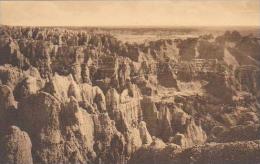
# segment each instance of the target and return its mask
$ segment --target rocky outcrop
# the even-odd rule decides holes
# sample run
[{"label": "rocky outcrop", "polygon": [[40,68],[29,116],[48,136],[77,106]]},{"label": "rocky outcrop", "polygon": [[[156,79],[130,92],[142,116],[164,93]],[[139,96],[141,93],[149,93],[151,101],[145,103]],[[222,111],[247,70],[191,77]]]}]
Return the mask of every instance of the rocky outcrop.
[{"label": "rocky outcrop", "polygon": [[165,63],[161,63],[159,66],[158,70],[158,74],[157,76],[159,84],[165,87],[171,88],[175,88],[178,89],[177,78],[170,65]]},{"label": "rocky outcrop", "polygon": [[234,86],[232,86],[232,81],[230,77],[224,72],[223,73],[215,74],[208,74],[209,83],[206,86],[205,84],[205,89],[206,89],[208,93],[214,96],[219,99],[223,102],[223,101],[227,103],[232,101],[233,96],[236,94],[234,88]]},{"label": "rocky outcrop", "polygon": [[[242,141],[255,140],[260,138],[260,128],[259,124],[253,125],[255,124],[250,124],[252,125],[242,125],[234,126],[230,128],[226,129],[223,127],[216,127],[213,129],[211,129],[215,132],[215,136],[213,140],[214,141],[219,143],[223,142]],[[222,130],[217,130],[217,129],[221,129]]]},{"label": "rocky outcrop", "polygon": [[182,110],[170,103],[169,104],[165,104],[158,102],[154,102],[149,98],[145,98],[142,102],[143,116],[144,120],[147,124],[148,131],[154,136],[161,138],[165,141],[172,142],[179,145],[183,147],[189,147],[195,144],[200,144],[205,142],[207,138],[206,133],[202,130],[201,126],[196,124],[192,117],[190,116]]},{"label": "rocky outcrop", "polygon": [[62,147],[60,147],[60,143],[62,142],[62,138],[60,128],[60,122],[59,115],[61,111],[59,101],[49,94],[44,92],[41,92],[36,95],[32,95],[25,99],[19,105],[19,112],[18,117],[20,120],[20,127],[26,130],[32,140],[33,146],[34,144],[33,151],[34,159],[40,163],[47,163],[51,161],[56,163],[60,161],[62,156],[61,151]]},{"label": "rocky outcrop", "polygon": [[257,67],[248,65],[249,66],[242,66],[238,67],[235,71],[235,76],[237,80],[238,80],[240,85],[239,84],[239,89],[243,91],[247,91],[253,94],[256,94],[256,91],[258,86],[257,81],[256,79],[258,78],[257,73],[258,69]]},{"label": "rocky outcrop", "polygon": [[16,116],[15,114],[17,107],[17,103],[14,98],[12,91],[9,86],[4,85],[0,85],[0,107],[1,105],[0,112],[0,134],[4,133],[4,132],[10,125],[15,123],[17,121],[12,119],[12,118]]},{"label": "rocky outcrop", "polygon": [[43,92],[39,92],[38,94],[29,97],[23,100],[19,106],[20,110],[18,116],[20,119],[19,125],[27,131],[32,140],[33,146],[34,144],[33,151],[34,161],[41,163],[47,163],[52,162],[56,163],[65,162],[80,163],[92,160],[95,158],[95,154],[93,150],[94,134],[94,127],[92,117],[86,111],[79,107],[77,100],[73,97],[70,97],[70,101],[64,104],[59,102],[59,100],[47,93]]},{"label": "rocky outcrop", "polygon": [[148,144],[148,145],[152,143],[152,136],[151,138],[150,134],[147,129],[146,125],[147,124],[143,121],[139,123],[139,126],[140,136],[143,144]]},{"label": "rocky outcrop", "polygon": [[146,164],[153,163],[168,164],[172,163],[177,164],[186,164],[193,163],[197,164],[218,163],[259,163],[260,159],[257,154],[259,154],[259,139],[254,141],[236,142],[227,143],[223,144],[211,143],[203,145],[197,146],[182,150],[178,146],[174,145],[169,145],[158,148],[154,148],[153,146],[145,147],[138,150],[129,161],[128,163],[131,164],[141,163]]},{"label": "rocky outcrop", "polygon": [[29,69],[24,72],[22,77],[18,84],[16,85],[13,92],[16,100],[20,100],[30,95],[35,94],[44,87],[45,83],[45,80],[42,79],[39,72],[38,71],[35,67],[30,67]]},{"label": "rocky outcrop", "polygon": [[77,163],[90,163],[94,161],[96,157],[96,152],[95,154],[94,147],[95,135],[94,122],[91,115],[84,110],[85,109],[80,108],[77,101],[74,97],[70,97],[70,101],[66,104],[63,106],[61,116],[60,114],[61,120],[62,118],[61,125],[62,127],[61,132],[63,139],[64,151],[63,149],[62,154],[66,156],[61,158],[64,162]]},{"label": "rocky outcrop", "polygon": [[223,60],[224,54],[224,47],[221,45],[216,43],[212,43],[206,40],[200,40],[198,43],[198,49],[197,47],[198,53],[198,58],[205,59],[214,59]]},{"label": "rocky outcrop", "polygon": [[181,58],[181,60],[188,61],[189,61],[195,58],[196,54],[196,50],[197,38],[187,38],[189,39],[182,40],[181,39],[177,45],[178,49],[179,47],[179,54]]},{"label": "rocky outcrop", "polygon": [[8,86],[13,90],[15,87],[19,82],[22,78],[23,77],[23,73],[16,67],[14,67],[8,64],[9,65],[5,64],[7,65],[1,65],[0,68],[0,79],[1,83]]},{"label": "rocky outcrop", "polygon": [[21,131],[18,127],[14,126],[10,126],[6,134],[2,137],[0,139],[0,163],[17,164],[33,164],[32,155],[31,153],[32,145],[31,141],[27,133],[23,131]]},{"label": "rocky outcrop", "polygon": [[126,143],[124,138],[122,134],[117,130],[115,126],[115,122],[109,118],[110,117],[106,114],[103,114],[99,115],[94,115],[93,117],[94,125],[95,133],[94,131],[95,138],[94,149],[97,154],[96,163],[99,163],[103,161],[108,161],[105,163],[114,163],[118,162],[121,163],[125,162],[126,158],[125,156],[126,148]]},{"label": "rocky outcrop", "polygon": [[[210,34],[179,39],[161,39],[139,43],[126,43],[109,34],[81,29],[75,29],[16,27],[0,26],[0,163],[35,163],[46,164],[50,163],[111,164],[140,163],[213,163],[258,163],[259,141],[259,67],[258,58],[259,40],[253,36],[245,37],[236,32],[228,33],[216,38]],[[139,33],[146,33],[142,29]]]},{"label": "rocky outcrop", "polygon": [[75,80],[75,81],[80,82],[82,81],[81,72],[81,65],[85,60],[85,56],[83,52],[83,48],[82,47],[70,46],[62,46],[57,48],[57,52],[55,54],[52,64],[51,63],[52,69],[53,71],[58,73],[61,75],[67,75],[71,73],[73,76]]},{"label": "rocky outcrop", "polygon": [[11,38],[7,36],[1,36],[0,41],[1,46],[0,47],[0,63],[1,65],[6,64],[11,64],[20,68],[21,69],[25,69],[29,66],[29,62],[27,58],[21,53],[19,46],[16,40],[14,40]]},{"label": "rocky outcrop", "polygon": [[192,148],[183,151],[180,156],[179,159],[182,163],[192,163],[190,162],[197,163],[258,163],[260,159],[259,158],[256,154],[260,153],[259,152],[259,140],[255,140],[257,141],[234,142],[222,144],[215,144],[213,143],[200,146],[196,146]]},{"label": "rocky outcrop", "polygon": [[129,89],[125,89],[119,96],[118,92],[114,89],[109,89],[106,95],[107,109],[109,109],[109,114],[112,119],[115,120],[118,130],[122,132],[126,132],[129,128],[133,127],[137,127],[138,124],[142,118],[142,113],[140,103],[140,99],[141,99],[139,91],[137,87],[138,86],[133,85],[128,87],[130,88]]}]

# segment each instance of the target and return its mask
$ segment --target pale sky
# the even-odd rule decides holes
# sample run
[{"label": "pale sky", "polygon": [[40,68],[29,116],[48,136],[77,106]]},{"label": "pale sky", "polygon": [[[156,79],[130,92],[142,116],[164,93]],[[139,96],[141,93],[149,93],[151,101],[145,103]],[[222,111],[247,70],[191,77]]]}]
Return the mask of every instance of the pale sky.
[{"label": "pale sky", "polygon": [[233,26],[237,25],[248,26],[260,26],[260,0],[167,0],[161,1],[157,0],[127,1],[120,0],[114,1],[113,0],[107,1],[93,1],[37,1],[39,2],[31,1],[0,1],[0,24],[11,25],[46,26]]}]

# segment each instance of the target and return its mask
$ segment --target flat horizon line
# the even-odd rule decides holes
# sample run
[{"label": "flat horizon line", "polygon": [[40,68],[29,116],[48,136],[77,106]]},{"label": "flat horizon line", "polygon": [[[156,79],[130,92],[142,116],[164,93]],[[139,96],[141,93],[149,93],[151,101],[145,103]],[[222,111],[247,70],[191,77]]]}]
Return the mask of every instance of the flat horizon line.
[{"label": "flat horizon line", "polygon": [[0,24],[0,26],[5,26],[22,27],[68,27],[77,28],[81,27],[90,28],[194,28],[205,27],[203,28],[212,27],[249,27],[260,28],[260,25],[71,25],[73,26],[69,25],[16,25]]}]

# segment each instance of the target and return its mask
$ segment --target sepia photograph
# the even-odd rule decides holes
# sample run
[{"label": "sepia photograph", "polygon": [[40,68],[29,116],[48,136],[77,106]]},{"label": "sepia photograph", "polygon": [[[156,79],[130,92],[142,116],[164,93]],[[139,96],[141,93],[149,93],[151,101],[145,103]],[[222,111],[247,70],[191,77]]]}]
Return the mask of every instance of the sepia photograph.
[{"label": "sepia photograph", "polygon": [[260,164],[260,0],[80,0],[76,1],[64,0],[52,0],[48,1],[0,0],[0,164]]}]

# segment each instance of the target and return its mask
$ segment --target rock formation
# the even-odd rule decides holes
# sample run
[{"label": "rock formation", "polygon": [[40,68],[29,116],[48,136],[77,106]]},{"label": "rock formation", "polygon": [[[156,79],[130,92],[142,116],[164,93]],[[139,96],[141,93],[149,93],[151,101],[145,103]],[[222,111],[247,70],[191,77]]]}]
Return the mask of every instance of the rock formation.
[{"label": "rock formation", "polygon": [[32,155],[31,153],[32,145],[31,141],[27,133],[23,131],[21,131],[18,127],[14,126],[10,126],[7,132],[4,136],[1,136],[0,143],[0,162],[2,163],[15,164],[33,164]]},{"label": "rock formation", "polygon": [[260,97],[259,50],[260,44],[258,38],[252,35],[244,36],[237,32],[227,32],[220,36],[206,35],[190,37],[169,39],[161,39],[139,43],[131,43],[125,42],[108,33],[92,32],[87,30],[37,27],[18,27],[0,26],[0,163],[25,164],[57,164],[61,163],[100,164],[185,163],[259,163],[259,123]]}]

